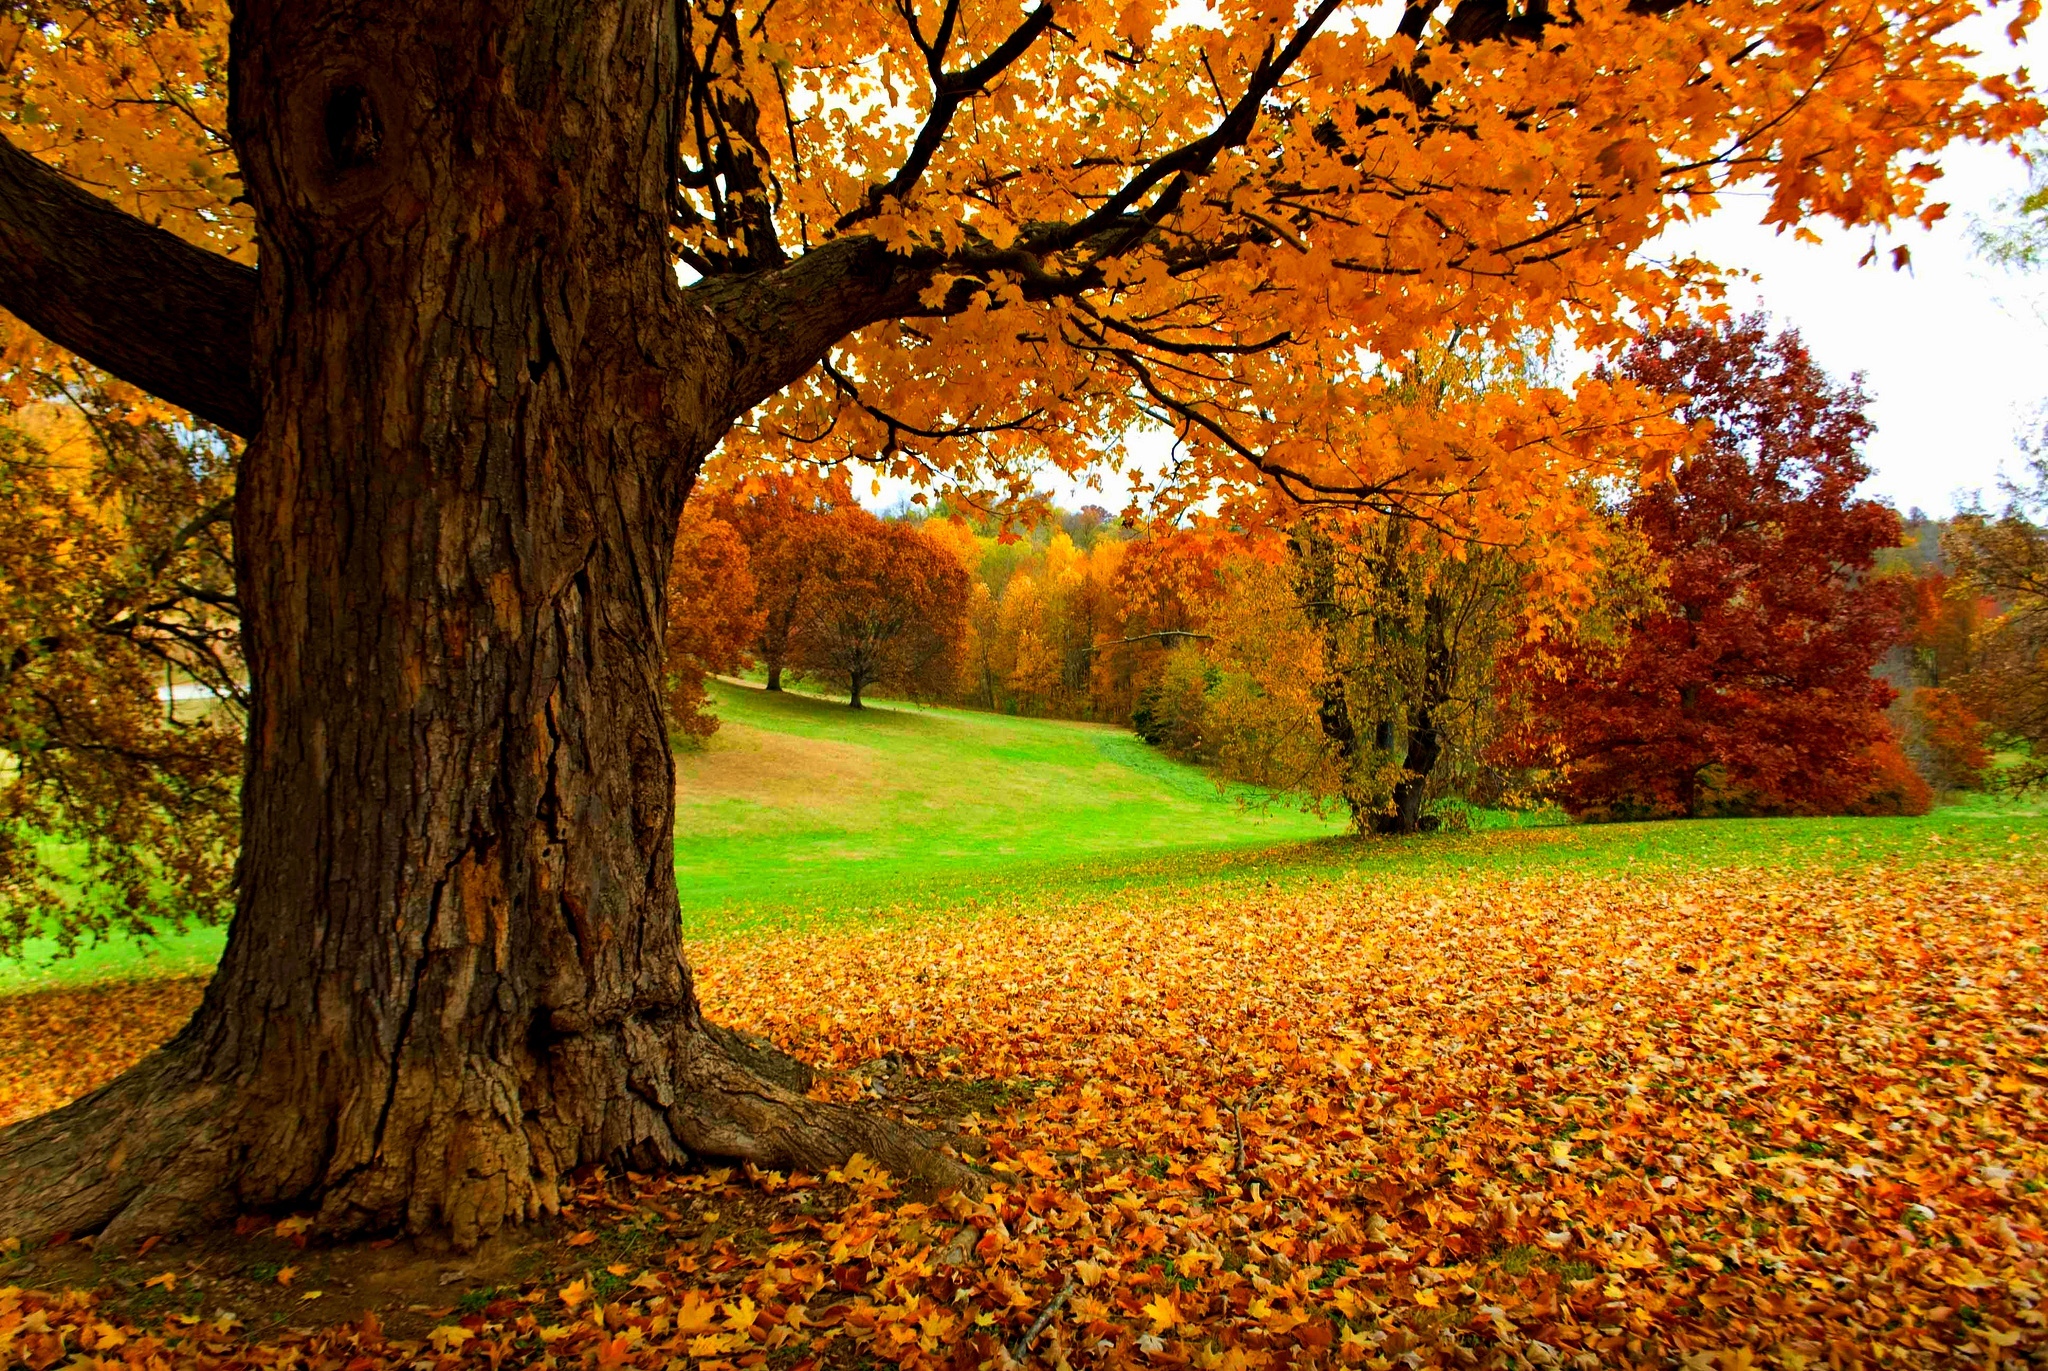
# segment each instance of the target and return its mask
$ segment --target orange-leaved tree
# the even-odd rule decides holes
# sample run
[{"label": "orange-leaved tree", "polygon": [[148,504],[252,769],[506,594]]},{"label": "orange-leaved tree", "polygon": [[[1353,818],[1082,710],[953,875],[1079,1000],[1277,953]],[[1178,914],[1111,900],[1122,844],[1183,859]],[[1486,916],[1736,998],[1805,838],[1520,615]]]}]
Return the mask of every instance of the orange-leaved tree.
[{"label": "orange-leaved tree", "polygon": [[767,617],[759,606],[757,580],[752,571],[748,546],[733,525],[694,505],[684,516],[667,589],[666,633],[663,690],[670,726],[685,737],[701,742],[717,730],[717,717],[709,712],[705,681],[709,675],[732,673],[751,664],[749,650]]},{"label": "orange-leaved tree", "polygon": [[[1364,401],[1386,364],[1457,328],[1492,341],[1567,328],[1595,348],[1712,290],[1711,268],[1642,247],[1731,192],[1762,196],[1780,226],[1818,215],[1875,229],[1936,213],[1933,156],[1953,139],[2008,140],[2041,116],[2024,76],[1983,75],[1950,35],[1971,0],[1535,0],[1408,0],[1405,6],[1085,0],[768,4],[745,0],[506,0],[493,8],[345,0],[210,0],[9,0],[0,11],[0,305],[46,340],[248,441],[236,471],[235,570],[251,701],[236,908],[224,960],[188,1030],[106,1090],[0,1135],[0,1232],[148,1235],[244,1206],[311,1205],[323,1230],[447,1229],[459,1244],[557,1205],[556,1178],[579,1163],[721,1154],[772,1167],[819,1166],[857,1151],[940,1181],[972,1178],[923,1134],[761,1082],[708,1032],[680,943],[660,662],[665,593],[683,501],[705,456],[876,460],[912,478],[1012,489],[1041,464],[1092,467],[1134,426],[1163,423],[1180,439],[1156,496],[1255,512],[1277,498],[1424,511],[1452,497],[1475,530],[1538,510],[1570,530],[1559,482],[1662,461],[1675,439],[1661,400],[1620,379],[1535,387],[1415,421]],[[10,357],[46,361],[42,343],[13,332]]]},{"label": "orange-leaved tree", "polygon": [[[0,417],[0,545],[8,550],[0,587],[0,748],[9,760],[0,784],[0,953],[15,954],[28,936],[49,932],[61,940],[149,932],[179,921],[217,919],[231,897],[243,696],[227,520],[233,463],[219,444],[138,414],[87,376],[65,385],[38,385],[34,401]],[[52,838],[73,844],[61,871],[53,860]]]},{"label": "orange-leaved tree", "polygon": [[917,698],[930,699],[950,694],[963,652],[969,599],[969,576],[954,550],[930,539],[909,523],[882,520],[855,505],[816,518],[804,531],[810,573],[797,599],[789,665],[805,675],[845,685],[851,708],[863,708],[863,691],[878,686]]}]

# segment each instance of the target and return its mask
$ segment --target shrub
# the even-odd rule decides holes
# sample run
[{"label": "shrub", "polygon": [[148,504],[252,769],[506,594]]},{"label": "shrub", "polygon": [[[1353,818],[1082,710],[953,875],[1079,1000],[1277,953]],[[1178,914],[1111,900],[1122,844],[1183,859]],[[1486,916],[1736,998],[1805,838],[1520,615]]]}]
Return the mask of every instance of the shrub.
[{"label": "shrub", "polygon": [[1198,649],[1191,645],[1178,647],[1168,653],[1158,682],[1141,692],[1133,712],[1133,728],[1149,743],[1160,746],[1172,754],[1194,760],[1207,760],[1207,738],[1211,695],[1222,683],[1222,672]]}]

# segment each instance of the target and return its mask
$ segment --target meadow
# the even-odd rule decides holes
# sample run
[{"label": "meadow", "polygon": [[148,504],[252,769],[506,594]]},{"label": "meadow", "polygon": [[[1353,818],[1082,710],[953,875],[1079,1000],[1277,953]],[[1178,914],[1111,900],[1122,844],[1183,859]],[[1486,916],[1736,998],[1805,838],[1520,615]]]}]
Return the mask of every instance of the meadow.
[{"label": "meadow", "polygon": [[[769,1038],[817,1068],[816,1094],[884,1109],[937,1130],[989,1178],[985,1197],[913,1194],[862,1159],[827,1175],[579,1173],[558,1218],[455,1261],[429,1244],[308,1245],[306,1214],[248,1215],[233,1231],[129,1254],[0,1246],[0,1355],[50,1366],[62,1355],[217,1365],[791,1367],[1046,1365],[1275,1366],[1986,1366],[2048,1346],[2039,1305],[2048,1281],[2048,823],[2037,807],[1980,801],[1919,818],[1727,821],[1586,827],[1482,815],[1479,832],[1358,841],[1293,810],[1248,811],[1203,777],[1087,726],[899,707],[869,709],[723,686],[718,739],[680,761],[679,871],[706,1013]],[[177,1029],[205,985],[202,974],[136,979],[133,957],[113,981],[0,997],[0,1121],[47,1109],[111,1077]]]},{"label": "meadow", "polygon": [[[1918,860],[1951,843],[2032,830],[2044,807],[1976,798],[1914,819],[1713,820],[1679,824],[1575,826],[1550,813],[1476,812],[1471,831],[1402,843],[1348,837],[1340,820],[1242,787],[1223,789],[1202,770],[1164,755],[1121,728],[886,702],[852,712],[839,700],[793,691],[770,694],[747,682],[714,681],[709,684],[721,727],[706,746],[677,756],[677,880],[686,934],[698,940],[771,929],[814,928],[1033,902],[1051,888],[1079,897],[1187,881],[1316,872],[1377,872],[1435,879],[1461,872],[1548,869],[1607,871],[1696,864],[1835,865]],[[104,982],[203,976],[219,958],[225,929],[201,926],[85,945],[66,957],[49,938],[32,939],[19,958],[0,959],[0,995]]]}]

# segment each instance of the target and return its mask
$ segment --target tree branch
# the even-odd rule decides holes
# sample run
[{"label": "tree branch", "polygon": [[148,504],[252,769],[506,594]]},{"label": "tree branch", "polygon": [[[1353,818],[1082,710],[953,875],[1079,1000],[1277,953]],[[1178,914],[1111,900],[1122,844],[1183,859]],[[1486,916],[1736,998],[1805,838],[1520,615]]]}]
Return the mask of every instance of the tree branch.
[{"label": "tree branch", "polygon": [[[1209,132],[1138,168],[1104,203],[1073,221],[1030,224],[1013,244],[1000,248],[969,228],[965,246],[950,253],[928,245],[893,251],[863,232],[846,233],[772,269],[706,277],[688,289],[692,302],[708,310],[730,341],[736,363],[725,388],[725,412],[735,418],[803,376],[847,336],[882,319],[955,314],[998,272],[1019,283],[1026,301],[1071,298],[1103,284],[1103,264],[1152,240],[1192,183],[1223,151],[1246,142],[1269,97],[1342,2],[1320,0],[1286,43],[1262,58],[1237,101]],[[951,35],[946,22],[930,44],[911,22],[912,35],[935,75],[935,107],[904,165],[888,186],[873,188],[868,204],[877,206],[893,185],[908,191],[944,135],[952,110],[1021,56],[1051,22],[1047,0],[982,62],[964,72],[943,73],[941,65]],[[944,300],[928,303],[924,293],[941,272],[957,277]],[[1237,251],[1234,241],[1207,245],[1194,255],[1201,261],[1221,260]],[[1168,184],[1140,209],[1138,205],[1163,182]],[[846,223],[865,217],[866,208],[851,212]]]},{"label": "tree branch", "polygon": [[1108,640],[1080,649],[1081,655],[1089,655],[1110,648],[1150,641],[1173,641],[1180,640],[1213,641],[1213,635],[1185,629],[1173,629],[1130,636],[1114,640]]},{"label": "tree branch", "polygon": [[871,186],[865,203],[842,217],[836,227],[842,231],[879,213],[886,199],[893,198],[900,202],[914,187],[944,139],[957,108],[1017,61],[1049,26],[1054,13],[1050,0],[1043,0],[985,60],[964,71],[946,72],[942,65],[957,13],[957,0],[946,8],[937,38],[927,46],[916,28],[914,14],[904,7],[913,37],[926,54],[933,83],[934,104],[902,166],[888,183]]},{"label": "tree branch", "polygon": [[260,411],[251,371],[251,334],[257,296],[257,272],[151,226],[79,186],[0,136],[0,306],[40,333],[110,373],[233,433],[249,438],[259,425]]},{"label": "tree branch", "polygon": [[1059,236],[1059,247],[1077,243],[1099,233],[1135,209],[1146,194],[1169,176],[1174,180],[1139,217],[1154,225],[1173,211],[1194,176],[1205,173],[1223,151],[1243,144],[1251,133],[1264,102],[1339,7],[1343,0],[1320,0],[1279,53],[1264,57],[1253,73],[1239,99],[1209,133],[1179,147],[1147,164],[1091,214],[1077,221]]}]

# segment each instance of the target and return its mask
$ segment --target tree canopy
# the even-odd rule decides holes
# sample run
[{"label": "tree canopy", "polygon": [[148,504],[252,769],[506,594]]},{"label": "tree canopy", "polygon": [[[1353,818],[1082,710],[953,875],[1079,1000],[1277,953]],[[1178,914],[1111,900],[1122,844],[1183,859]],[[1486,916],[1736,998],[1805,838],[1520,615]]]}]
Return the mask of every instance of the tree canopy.
[{"label": "tree canopy", "polygon": [[[967,624],[969,576],[955,553],[906,523],[883,521],[854,505],[811,519],[802,531],[809,575],[794,596],[796,605],[788,665],[835,688],[845,686],[851,707],[862,708],[864,690],[884,686],[924,700],[949,694],[961,660]],[[788,592],[772,582],[766,589],[771,599]]]},{"label": "tree canopy", "polygon": [[1626,517],[1669,568],[1660,603],[1639,617],[1620,645],[1582,640],[1566,651],[1561,672],[1531,671],[1536,733],[1565,763],[1564,797],[1571,809],[1623,817],[1755,812],[1839,812],[1866,793],[1881,771],[1872,748],[1898,749],[1880,714],[1896,693],[1870,671],[1899,635],[1898,584],[1872,575],[1878,551],[1900,540],[1896,511],[1854,493],[1869,473],[1858,451],[1871,428],[1861,385],[1831,382],[1791,330],[1773,335],[1764,316],[1753,315],[1719,329],[1691,328],[1650,336],[1627,353],[1624,366],[1642,380],[1688,395],[1690,412],[1713,417],[1715,433],[1703,450],[1679,463],[1673,480],[1637,491],[1626,503]]},{"label": "tree canopy", "polygon": [[[734,461],[875,460],[891,474],[1023,494],[1040,461],[1079,471],[1119,457],[1123,434],[1161,423],[1180,443],[1154,493],[1171,505],[1224,489],[1406,508],[1472,496],[1457,514],[1483,529],[1575,519],[1543,495],[1570,474],[1665,461],[1674,440],[1661,403],[1618,378],[1481,396],[1420,416],[1385,389],[1384,372],[1454,330],[1495,342],[1562,327],[1596,348],[1717,292],[1714,266],[1642,251],[1663,230],[1739,196],[1765,196],[1767,222],[1797,233],[1813,217],[1874,229],[1941,216],[1934,157],[1953,139],[2009,140],[2041,117],[2031,86],[1972,57],[1952,31],[1975,8],[1958,0],[1894,0],[1877,8],[1625,0],[1513,10],[1496,0],[1414,0],[1389,21],[1331,0],[1300,8],[1231,0],[1187,16],[1157,0],[1028,9],[978,0],[795,8],[707,2],[681,8],[672,243],[698,303],[754,331],[759,368],[734,384],[733,413],[763,402],[725,442]],[[99,257],[149,275],[156,319],[198,355],[129,358],[154,344],[108,308],[97,330],[79,319],[138,279],[93,279],[47,251],[41,212],[82,221],[78,185],[236,263],[255,257],[227,115],[228,12],[216,1],[13,2],[0,18],[8,61],[0,108],[9,148],[66,173],[61,185],[7,154],[5,242],[35,268],[1,286],[13,312],[202,416],[246,433],[256,406],[240,362],[255,274],[109,221]],[[15,329],[7,353],[17,382],[40,345]]]}]

